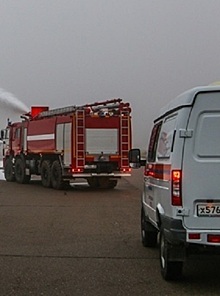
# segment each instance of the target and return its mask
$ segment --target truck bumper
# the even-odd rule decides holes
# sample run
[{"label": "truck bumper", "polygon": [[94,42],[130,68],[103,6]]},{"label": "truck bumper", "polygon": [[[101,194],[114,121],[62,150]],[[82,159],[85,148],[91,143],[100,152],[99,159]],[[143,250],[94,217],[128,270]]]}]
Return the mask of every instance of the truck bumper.
[{"label": "truck bumper", "polygon": [[103,173],[97,174],[99,173],[75,173],[71,175],[73,176],[71,177],[76,178],[80,178],[97,177],[104,177],[115,178],[128,177],[132,175],[129,173],[110,173],[112,174]]}]

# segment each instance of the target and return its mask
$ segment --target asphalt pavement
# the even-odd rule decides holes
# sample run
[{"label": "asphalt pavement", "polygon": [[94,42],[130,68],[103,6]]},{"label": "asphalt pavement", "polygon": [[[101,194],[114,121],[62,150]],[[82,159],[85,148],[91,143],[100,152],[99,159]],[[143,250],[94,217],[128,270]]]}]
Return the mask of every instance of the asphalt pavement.
[{"label": "asphalt pavement", "polygon": [[81,183],[67,190],[59,191],[43,188],[39,181],[33,181],[28,185],[0,181],[0,235],[1,239],[0,248],[0,296],[14,295],[18,296],[37,295],[109,296],[184,295],[219,295],[220,287],[218,273],[220,258],[196,258],[188,261],[184,268],[184,278],[178,282],[166,282],[161,278],[160,271],[158,246],[154,249],[144,248],[141,243],[140,234],[140,200],[142,184],[142,170],[135,170],[130,178],[123,178],[114,190],[91,190],[85,183]]}]

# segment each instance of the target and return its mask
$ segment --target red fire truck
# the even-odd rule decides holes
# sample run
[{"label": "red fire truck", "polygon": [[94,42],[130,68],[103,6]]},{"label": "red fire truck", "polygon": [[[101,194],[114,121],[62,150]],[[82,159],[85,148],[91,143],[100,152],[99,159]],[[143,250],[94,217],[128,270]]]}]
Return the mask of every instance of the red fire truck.
[{"label": "red fire truck", "polygon": [[131,172],[129,165],[128,153],[131,148],[131,109],[129,103],[124,103],[121,98],[79,106],[72,106],[49,110],[49,107],[32,107],[31,112],[21,116],[21,122],[11,123],[9,121],[7,128],[1,131],[1,138],[4,142],[3,157],[3,163],[5,178],[8,182],[28,183],[33,175],[37,175],[41,177],[42,185],[46,187],[52,187],[55,189],[62,189],[64,185],[69,183],[76,178],[85,178],[90,186],[94,188],[114,188],[117,184],[118,179],[123,176],[129,176]]}]

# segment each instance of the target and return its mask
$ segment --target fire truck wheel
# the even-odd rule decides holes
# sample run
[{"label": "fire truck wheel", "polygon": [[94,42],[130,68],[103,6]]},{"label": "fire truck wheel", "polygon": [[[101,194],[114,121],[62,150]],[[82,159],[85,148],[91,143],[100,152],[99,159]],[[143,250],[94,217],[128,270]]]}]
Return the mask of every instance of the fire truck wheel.
[{"label": "fire truck wheel", "polygon": [[48,188],[51,187],[51,165],[50,161],[46,160],[45,159],[42,163],[41,168],[41,178],[42,184],[43,186]]},{"label": "fire truck wheel", "polygon": [[98,188],[99,186],[98,178],[94,177],[89,178],[87,179],[88,185],[92,188]]},{"label": "fire truck wheel", "polygon": [[15,181],[15,177],[13,168],[13,164],[11,160],[12,159],[7,159],[5,163],[4,175],[7,182],[11,182]]},{"label": "fire truck wheel", "polygon": [[63,189],[64,185],[64,183],[62,179],[62,170],[59,160],[58,162],[57,160],[53,162],[51,169],[51,181],[52,187],[55,189],[59,189],[57,190]]},{"label": "fire truck wheel", "polygon": [[28,183],[29,183],[31,175],[30,177],[30,175],[26,175],[25,170],[25,164],[24,160],[23,160],[20,158],[18,158],[15,163],[15,178],[18,183],[23,183],[21,184]]},{"label": "fire truck wheel", "polygon": [[109,189],[114,188],[117,186],[118,181],[116,180],[109,180],[109,187],[107,188],[111,188]]},{"label": "fire truck wheel", "polygon": [[110,189],[114,188],[117,184],[117,180],[111,180],[107,177],[100,177],[99,180],[99,187],[103,189]]}]

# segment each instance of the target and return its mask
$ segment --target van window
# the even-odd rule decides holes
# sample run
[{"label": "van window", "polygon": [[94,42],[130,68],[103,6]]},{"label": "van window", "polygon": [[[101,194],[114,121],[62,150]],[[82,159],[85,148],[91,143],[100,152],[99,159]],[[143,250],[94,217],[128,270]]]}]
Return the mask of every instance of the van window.
[{"label": "van window", "polygon": [[150,139],[148,149],[148,162],[154,162],[156,158],[156,152],[158,140],[159,135],[162,123],[163,122],[158,122],[160,123],[155,124],[152,130]]},{"label": "van window", "polygon": [[199,115],[198,121],[197,128],[195,131],[195,145],[194,152],[196,156],[201,158],[208,159],[215,158],[220,159],[220,148],[219,150],[220,144],[220,113],[218,112],[204,112]]},{"label": "van window", "polygon": [[157,151],[156,156],[159,159],[166,159],[170,158],[170,155],[172,151],[174,145],[175,133],[176,115],[172,115],[172,116],[165,119],[161,129],[160,132],[158,143]]}]

